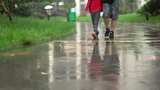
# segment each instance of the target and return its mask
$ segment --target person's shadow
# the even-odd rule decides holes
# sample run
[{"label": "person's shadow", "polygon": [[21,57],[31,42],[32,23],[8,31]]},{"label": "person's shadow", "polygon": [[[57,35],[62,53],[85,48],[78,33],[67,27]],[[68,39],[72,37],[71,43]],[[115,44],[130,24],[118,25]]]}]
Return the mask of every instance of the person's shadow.
[{"label": "person's shadow", "polygon": [[115,84],[116,83],[118,82],[119,76],[119,59],[118,54],[116,48],[116,44],[115,46],[114,42],[106,42],[104,54],[103,59],[100,55],[99,46],[99,44],[97,40],[94,44],[93,48],[93,52],[91,58],[91,62],[90,60],[89,66],[90,78],[94,80],[104,80]]}]

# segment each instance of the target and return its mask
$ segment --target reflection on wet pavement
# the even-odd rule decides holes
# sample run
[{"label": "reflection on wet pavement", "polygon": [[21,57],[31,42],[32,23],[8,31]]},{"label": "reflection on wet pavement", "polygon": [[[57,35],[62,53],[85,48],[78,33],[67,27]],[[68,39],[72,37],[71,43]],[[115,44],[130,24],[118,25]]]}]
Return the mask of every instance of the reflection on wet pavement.
[{"label": "reflection on wet pavement", "polygon": [[156,26],[151,26],[136,24],[125,24],[120,26],[115,34],[116,34],[115,40],[104,40],[102,26],[100,26],[101,31],[100,36],[100,40],[96,41],[90,40],[90,31],[91,25],[87,23],[77,23],[77,33],[74,35],[64,40],[50,42],[46,44],[33,47],[31,50],[22,52],[11,52],[0,53],[0,90],[160,90],[160,82],[159,78],[160,74],[160,41],[159,28]]}]

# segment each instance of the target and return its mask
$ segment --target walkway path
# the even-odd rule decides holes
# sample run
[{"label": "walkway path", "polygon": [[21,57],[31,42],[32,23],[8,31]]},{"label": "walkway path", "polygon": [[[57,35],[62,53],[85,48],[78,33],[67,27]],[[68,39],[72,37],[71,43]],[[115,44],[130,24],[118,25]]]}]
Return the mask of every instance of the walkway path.
[{"label": "walkway path", "polygon": [[[45,44],[32,47],[31,50],[20,52],[12,52],[0,53],[0,90],[160,90],[160,42],[160,32],[159,27],[154,25],[138,24],[124,24],[120,25],[116,33],[115,40],[112,41],[108,40],[107,41],[103,40],[102,30],[101,30],[100,41],[92,41],[90,37],[90,33],[91,25],[87,23],[76,23],[77,33],[64,40],[59,40],[51,42]],[[100,26],[100,29],[102,29],[103,26]]]}]

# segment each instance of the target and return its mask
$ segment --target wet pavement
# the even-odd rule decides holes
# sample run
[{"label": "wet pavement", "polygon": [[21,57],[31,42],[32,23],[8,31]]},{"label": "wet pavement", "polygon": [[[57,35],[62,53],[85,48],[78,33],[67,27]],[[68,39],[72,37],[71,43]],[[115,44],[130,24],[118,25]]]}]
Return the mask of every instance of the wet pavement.
[{"label": "wet pavement", "polygon": [[160,90],[160,28],[158,25],[140,24],[120,24],[116,32],[115,31],[116,36],[114,40],[104,40],[102,28],[103,26],[102,24],[99,28],[101,31],[99,36],[100,40],[96,41],[92,41],[90,35],[91,24],[87,23],[82,23],[76,22],[76,29],[77,31],[75,35],[69,37],[64,40],[59,40],[36,46],[29,48],[31,49],[26,50],[7,52],[0,52],[0,90]]}]

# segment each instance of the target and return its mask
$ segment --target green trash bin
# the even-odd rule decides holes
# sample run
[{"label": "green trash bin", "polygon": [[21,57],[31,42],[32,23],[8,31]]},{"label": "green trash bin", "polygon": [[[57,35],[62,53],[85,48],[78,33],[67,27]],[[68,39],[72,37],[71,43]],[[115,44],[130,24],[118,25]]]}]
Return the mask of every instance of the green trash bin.
[{"label": "green trash bin", "polygon": [[76,20],[76,15],[75,8],[72,8],[68,10],[67,15],[67,21],[70,22],[75,22]]}]

